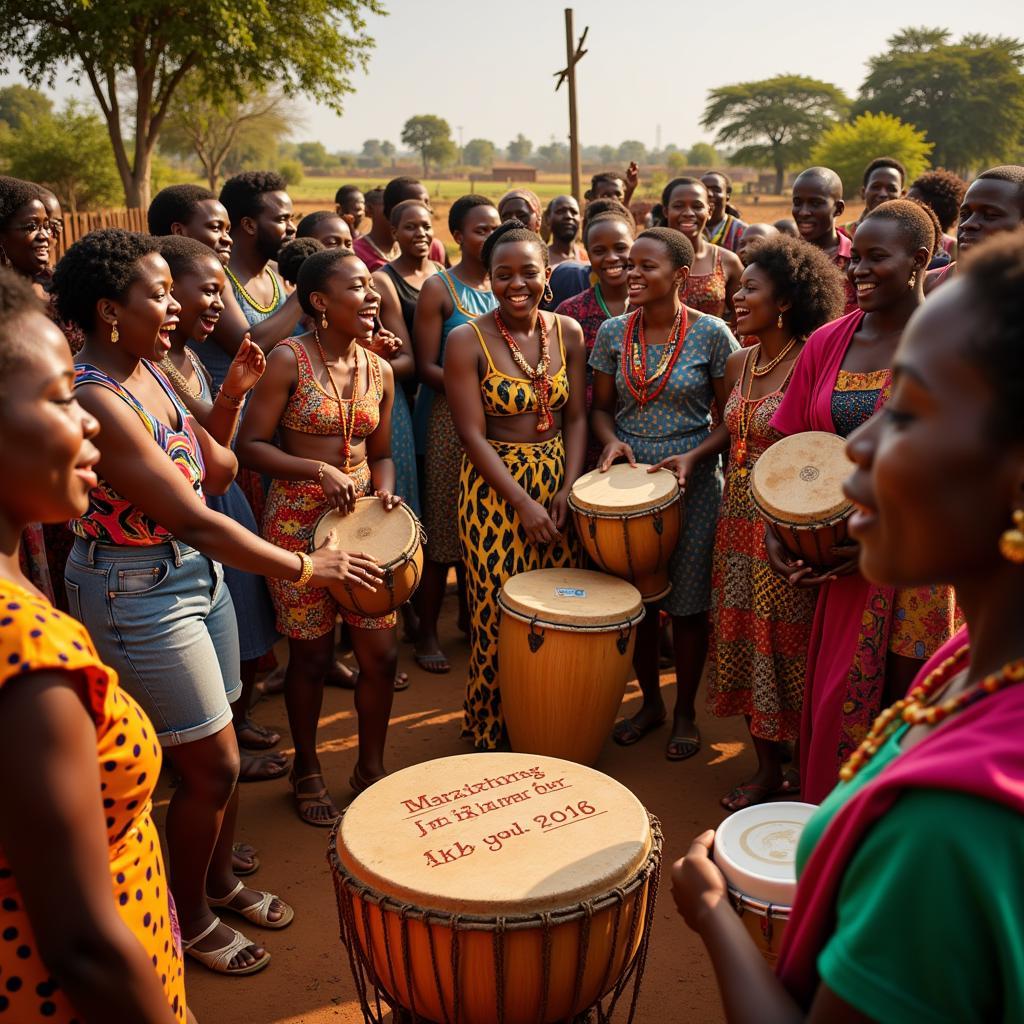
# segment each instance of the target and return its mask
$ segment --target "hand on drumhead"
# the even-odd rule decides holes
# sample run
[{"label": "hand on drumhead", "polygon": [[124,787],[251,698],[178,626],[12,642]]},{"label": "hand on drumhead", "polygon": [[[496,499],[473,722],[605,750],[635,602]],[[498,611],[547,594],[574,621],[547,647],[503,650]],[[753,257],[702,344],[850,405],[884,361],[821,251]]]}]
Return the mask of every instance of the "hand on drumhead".
[{"label": "hand on drumhead", "polygon": [[333,466],[323,463],[323,468],[319,479],[323,493],[329,504],[343,514],[348,514],[353,510],[358,493],[354,480],[349,476]]},{"label": "hand on drumhead", "polygon": [[684,490],[688,478],[693,471],[695,464],[691,454],[674,455],[662,460],[648,469],[649,474],[662,469],[668,469],[676,475],[680,489]]},{"label": "hand on drumhead", "polygon": [[386,511],[390,511],[403,503],[403,497],[382,490],[378,490],[377,495],[381,501],[382,505]]},{"label": "hand on drumhead", "polygon": [[709,829],[694,839],[686,855],[674,863],[671,873],[673,897],[678,911],[692,930],[700,932],[708,914],[724,901],[728,901],[727,885],[724,877],[711,858],[715,832]]},{"label": "hand on drumhead", "polygon": [[320,547],[316,548],[311,554],[314,569],[309,586],[326,587],[332,583],[344,581],[359,587],[374,591],[379,583],[383,582],[384,572],[376,561],[366,554],[341,551],[335,548],[337,537],[336,531],[331,530]]},{"label": "hand on drumhead", "polygon": [[629,445],[619,440],[615,440],[606,445],[599,460],[599,470],[606,473],[613,463],[620,459],[626,459],[630,466],[636,467],[636,461],[633,451]]},{"label": "hand on drumhead", "polygon": [[522,524],[528,540],[535,545],[545,545],[556,542],[561,535],[556,524],[546,509],[533,499],[527,499],[517,510],[517,514]]}]

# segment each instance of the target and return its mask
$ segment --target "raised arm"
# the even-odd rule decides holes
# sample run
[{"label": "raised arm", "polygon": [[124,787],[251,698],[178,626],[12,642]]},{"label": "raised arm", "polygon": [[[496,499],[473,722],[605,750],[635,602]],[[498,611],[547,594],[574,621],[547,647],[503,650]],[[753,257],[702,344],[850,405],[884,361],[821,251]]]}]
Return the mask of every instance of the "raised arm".
[{"label": "raised arm", "polygon": [[297,292],[290,293],[280,308],[255,326],[250,326],[235,296],[231,286],[225,288],[222,297],[225,307],[221,314],[216,328],[209,341],[218,345],[231,357],[235,356],[244,337],[248,334],[264,353],[268,354],[279,341],[292,335],[302,316],[302,311],[298,301]]}]

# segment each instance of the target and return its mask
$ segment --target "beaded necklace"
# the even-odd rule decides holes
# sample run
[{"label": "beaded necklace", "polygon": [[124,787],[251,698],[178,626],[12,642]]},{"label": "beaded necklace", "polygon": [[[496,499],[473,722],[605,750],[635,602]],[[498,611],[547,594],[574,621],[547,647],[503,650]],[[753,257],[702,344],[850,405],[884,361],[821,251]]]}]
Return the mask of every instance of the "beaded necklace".
[{"label": "beaded necklace", "polygon": [[[759,406],[768,398],[782,390],[788,380],[789,375],[780,387],[756,400],[751,399],[754,376],[764,376],[768,370],[757,374],[756,362],[760,349],[760,343],[750,349],[741,372],[740,384],[741,398],[739,420],[739,435],[735,447],[735,456],[736,470],[741,477],[747,476],[749,471],[746,465],[748,450],[747,436],[752,419]],[[778,365],[782,357],[791,350],[796,340],[795,337],[777,358],[768,364],[772,370]],[[751,371],[747,384],[746,396],[742,395],[742,378],[749,365]]]},{"label": "beaded necklace", "polygon": [[265,268],[265,272],[269,274],[272,282],[273,290],[273,297],[270,306],[261,306],[244,287],[229,267],[225,266],[226,273],[233,285],[251,307],[258,313],[268,315],[276,310],[280,297],[280,289],[277,277],[270,268]]},{"label": "beaded necklace", "polygon": [[952,714],[960,711],[1005,687],[1024,681],[1024,658],[1009,663],[997,672],[991,673],[969,689],[938,704],[928,703],[955,675],[954,671],[968,654],[969,645],[965,645],[943,661],[919,684],[913,687],[906,696],[882,712],[876,719],[867,736],[840,771],[840,780],[850,781],[878,751],[902,721],[912,726],[921,724],[936,725]]},{"label": "beaded necklace", "polygon": [[530,366],[518,345],[504,324],[499,311],[495,308],[493,315],[499,333],[505,342],[516,365],[524,374],[531,384],[537,400],[537,418],[536,431],[543,434],[553,426],[554,420],[549,406],[552,387],[552,383],[548,373],[550,360],[548,327],[542,314],[538,312],[538,323],[540,330],[540,357],[536,367]]},{"label": "beaded necklace", "polygon": [[[345,474],[350,472],[351,443],[354,430],[360,376],[359,369],[359,361],[360,345],[355,345],[354,362],[351,379],[352,398],[346,401],[342,399],[332,371],[321,344],[317,329],[314,325],[313,333],[317,349],[328,376],[336,400],[339,406],[339,414],[342,424],[343,447],[342,451]],[[346,413],[346,403],[349,407]]]},{"label": "beaded necklace", "polygon": [[[780,364],[796,344],[797,340],[796,336],[793,336],[776,357],[760,368],[756,364],[756,354],[751,370],[752,377],[762,377],[767,375]],[[756,353],[760,354],[760,342],[756,348]]]},{"label": "beaded necklace", "polygon": [[[605,316],[610,319],[614,316],[610,311],[605,301],[599,281],[594,286],[595,297],[598,304]],[[624,312],[628,311],[629,305],[627,297]]]},{"label": "beaded necklace", "polygon": [[[652,375],[647,375],[647,345],[644,329],[643,308],[637,310],[628,318],[622,352],[622,373],[629,390],[640,407],[657,398],[669,380],[682,349],[689,325],[686,310],[683,306],[677,313],[672,325],[659,362]],[[652,393],[648,394],[648,387],[660,378],[660,382]]]}]

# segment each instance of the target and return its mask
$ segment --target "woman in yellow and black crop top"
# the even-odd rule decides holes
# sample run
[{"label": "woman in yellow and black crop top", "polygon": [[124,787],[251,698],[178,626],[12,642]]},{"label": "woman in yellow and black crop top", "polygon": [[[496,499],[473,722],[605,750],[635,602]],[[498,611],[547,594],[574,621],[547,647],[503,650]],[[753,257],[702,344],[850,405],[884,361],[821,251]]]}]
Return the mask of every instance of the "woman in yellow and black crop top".
[{"label": "woman in yellow and black crop top", "polygon": [[525,571],[573,565],[577,557],[570,531],[567,499],[572,484],[582,472],[587,438],[585,403],[585,348],[581,328],[572,319],[539,311],[550,274],[543,240],[514,220],[506,222],[490,236],[482,251],[499,308],[453,330],[448,340],[445,367],[445,392],[464,448],[459,495],[459,534],[466,565],[471,622],[471,653],[462,733],[479,749],[495,749],[505,738],[497,665],[497,595],[506,580]]}]

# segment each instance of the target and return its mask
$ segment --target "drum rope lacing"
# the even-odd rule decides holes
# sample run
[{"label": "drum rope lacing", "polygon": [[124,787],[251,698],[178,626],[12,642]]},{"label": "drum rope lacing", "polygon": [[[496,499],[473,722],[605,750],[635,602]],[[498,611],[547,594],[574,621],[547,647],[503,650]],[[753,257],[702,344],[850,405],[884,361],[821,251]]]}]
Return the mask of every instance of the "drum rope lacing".
[{"label": "drum rope lacing", "polygon": [[[599,991],[607,993],[571,1019],[574,1024],[587,1024],[595,1010],[598,1024],[610,1022],[623,994],[632,979],[633,989],[626,1024],[633,1022],[645,968],[659,885],[663,834],[658,819],[650,814],[651,846],[646,862],[625,885],[564,910],[522,915],[492,917],[456,914],[427,910],[381,893],[344,872],[336,848],[341,821],[335,826],[327,857],[333,875],[339,914],[341,940],[346,949],[365,1024],[384,1024],[383,999],[392,1013],[392,1022],[411,1019],[411,1024],[438,1024],[422,1016],[416,1008],[410,956],[409,921],[417,921],[427,929],[433,974],[445,1024],[459,1024],[461,1001],[459,936],[464,931],[492,931],[498,999],[496,1024],[503,1024],[505,1016],[505,933],[542,928],[543,993],[537,1021],[542,1022],[547,1011],[551,969],[551,937],[554,927],[581,919],[583,923],[573,994],[573,1007],[579,1004],[586,970],[594,912],[615,909],[612,937]],[[389,984],[384,984],[360,941],[355,906],[359,902],[362,931],[372,945],[371,903],[380,910]],[[452,1016],[448,1014],[432,932],[435,925],[451,932]],[[391,951],[390,929],[382,913],[395,913],[399,921],[404,988],[412,1005],[407,1009],[391,995],[400,988]],[[638,947],[619,980],[608,990],[611,972],[618,958],[623,905],[630,896],[635,896],[624,951]],[[373,1007],[369,1004],[368,989],[373,987]]]}]

